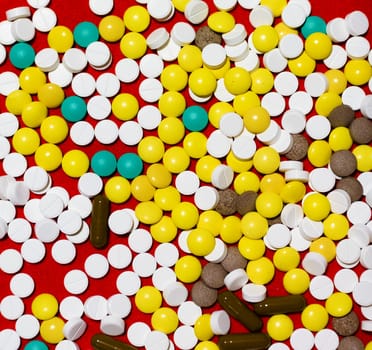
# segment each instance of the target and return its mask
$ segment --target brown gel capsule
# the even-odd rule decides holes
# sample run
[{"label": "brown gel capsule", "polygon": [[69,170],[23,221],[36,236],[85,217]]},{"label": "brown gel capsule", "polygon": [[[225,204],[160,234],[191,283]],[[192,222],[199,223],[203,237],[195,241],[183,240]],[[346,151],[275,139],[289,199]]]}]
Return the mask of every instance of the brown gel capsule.
[{"label": "brown gel capsule", "polygon": [[231,334],[223,336],[220,336],[218,343],[220,350],[262,350],[267,349],[271,345],[271,341],[270,337],[266,334],[262,333],[243,333],[241,334]]},{"label": "brown gel capsule", "polygon": [[269,297],[265,299],[261,302],[254,304],[254,310],[256,314],[263,316],[278,314],[300,312],[306,307],[306,299],[301,295],[290,295],[286,296]]},{"label": "brown gel capsule", "polygon": [[97,195],[93,200],[93,205],[91,218],[90,233],[90,241],[93,246],[98,249],[102,249],[107,245],[108,241],[108,220],[110,208],[110,204],[108,199],[103,195]]},{"label": "brown gel capsule", "polygon": [[252,332],[258,332],[262,327],[262,321],[260,317],[246,306],[236,295],[229,291],[225,291],[218,295],[218,301],[221,306],[234,318],[244,325],[246,328]]},{"label": "brown gel capsule", "polygon": [[107,335],[103,334],[95,334],[91,339],[91,344],[95,350],[136,350],[136,348],[132,346],[121,341],[115,339]]}]

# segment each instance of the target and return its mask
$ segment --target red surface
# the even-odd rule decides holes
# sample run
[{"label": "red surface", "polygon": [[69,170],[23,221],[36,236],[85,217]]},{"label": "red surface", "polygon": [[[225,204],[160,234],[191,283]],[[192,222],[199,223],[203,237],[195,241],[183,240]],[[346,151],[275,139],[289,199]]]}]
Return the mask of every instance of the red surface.
[{"label": "red surface", "polygon": [[[47,252],[45,259],[39,264],[33,265],[26,262],[21,271],[29,273],[34,279],[36,283],[35,291],[31,296],[25,299],[25,313],[31,313],[31,303],[34,297],[40,293],[45,292],[52,293],[60,301],[68,295],[63,286],[63,278],[67,271],[73,268],[83,269],[83,265],[86,257],[97,251],[87,242],[77,246],[77,257],[72,264],[65,266],[56,264],[51,257],[51,244],[46,244]],[[88,0],[77,1],[67,0],[52,0],[51,5],[58,15],[58,24],[67,26],[73,29],[76,24],[84,20],[91,21],[98,25],[100,18],[89,11]],[[359,9],[365,12],[372,19],[372,6],[369,0],[346,0],[340,1],[332,0],[328,1],[312,0],[312,15],[322,16],[327,21],[336,17],[343,17],[353,10]],[[89,290],[79,297],[84,301],[88,296],[98,294],[108,297],[118,292],[115,285],[117,277],[122,271],[110,268],[110,272],[103,280],[90,280]],[[51,174],[53,179],[53,185],[60,185],[66,187],[72,196],[77,193],[77,181],[66,176],[60,169]],[[81,350],[91,349],[90,339],[93,334],[99,331],[99,322],[93,321],[84,316],[88,324],[88,329],[82,338],[77,341]],[[282,285],[282,273],[276,272],[274,279],[268,286],[268,292],[269,296],[286,294]],[[0,20],[5,19],[5,10],[26,4],[26,0],[15,0],[11,2],[4,1],[0,2]],[[133,300],[133,311],[126,321],[126,327],[138,320],[149,322],[151,317],[136,311]],[[10,276],[0,272],[1,287],[0,292],[0,300],[11,293],[9,287]],[[246,24],[249,31],[252,29],[248,22],[248,11],[237,7],[233,12],[237,22]],[[137,3],[133,0],[116,1],[114,9],[112,13],[121,16],[126,8]],[[152,22],[151,27],[144,32],[145,36],[158,26],[166,26],[169,30],[175,21],[183,20],[183,15],[177,12],[171,22],[161,23]],[[128,147],[119,142],[109,147],[117,156],[129,151],[135,151],[135,147]],[[32,44],[36,51],[46,46],[46,34],[37,33],[36,37]],[[109,247],[117,243],[126,243],[126,237],[119,237],[111,234],[108,248],[98,252],[106,254]],[[9,248],[20,249],[20,245],[12,242],[5,237],[0,243],[0,251]],[[111,45],[114,62],[109,70],[113,71],[115,62],[123,57],[116,43]],[[100,149],[106,148],[95,141],[93,144],[82,149],[90,156]],[[132,85],[121,85],[121,92],[129,92],[137,94],[137,88],[141,78]],[[14,329],[15,322],[6,320],[0,315],[0,329],[10,328]],[[331,278],[340,267],[334,262],[328,266],[327,273]],[[0,67],[0,71],[10,70],[19,73],[8,60]],[[133,199],[122,205],[112,206],[112,210],[127,207],[133,207],[137,204]],[[67,139],[61,146],[63,152],[76,147]],[[360,331],[356,334],[366,343],[371,338],[370,334]],[[232,332],[245,331],[237,322],[233,321]],[[296,327],[301,327],[300,315],[292,315]],[[0,95],[0,108],[1,112],[5,111],[4,102],[4,97]],[[367,35],[370,42],[372,42],[372,30],[370,29]],[[211,12],[215,11],[214,4],[209,0]],[[18,217],[23,215],[22,207],[18,209]],[[316,302],[306,293],[309,303]],[[33,157],[28,157],[29,165],[33,165]],[[364,270],[359,266],[354,270],[360,273]],[[61,114],[58,110],[50,111],[50,114]],[[149,279],[143,281],[143,285],[152,283]],[[354,310],[360,314],[359,306],[355,305]],[[66,94],[68,97],[72,94],[71,90],[67,89]],[[207,309],[203,313],[207,313],[218,307]],[[324,67],[319,64],[317,70],[324,70]],[[100,73],[89,69],[92,74],[96,75]],[[272,252],[267,250],[267,256],[272,257]],[[208,108],[212,102],[210,102],[203,107]],[[22,349],[27,342],[22,341]],[[205,133],[209,133],[212,129],[207,129]],[[50,345],[49,349],[54,349],[54,345]],[[193,200],[186,197],[182,200]],[[87,120],[94,122],[87,116]],[[118,338],[125,340],[125,336]],[[0,166],[0,175],[3,170]],[[118,122],[114,117],[109,117]]]}]

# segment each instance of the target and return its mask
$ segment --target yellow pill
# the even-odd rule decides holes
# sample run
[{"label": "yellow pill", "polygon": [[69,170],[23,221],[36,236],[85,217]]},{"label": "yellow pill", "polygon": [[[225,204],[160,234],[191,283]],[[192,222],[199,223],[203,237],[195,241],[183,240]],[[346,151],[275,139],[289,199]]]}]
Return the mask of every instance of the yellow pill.
[{"label": "yellow pill", "polygon": [[38,148],[40,144],[40,138],[38,134],[35,130],[30,128],[25,127],[17,130],[13,136],[12,141],[12,145],[15,151],[23,155],[30,155],[35,153]]},{"label": "yellow pill", "polygon": [[264,68],[259,68],[251,72],[251,89],[254,93],[259,94],[265,94],[272,90],[272,89],[274,85],[274,77],[273,75],[268,69]]},{"label": "yellow pill", "polygon": [[198,228],[201,228],[209,230],[214,236],[216,236],[220,233],[221,229],[224,219],[221,214],[214,210],[208,210],[201,213],[200,213],[197,225]]},{"label": "yellow pill", "polygon": [[151,318],[151,324],[153,329],[164,333],[167,334],[173,333],[177,328],[179,323],[178,317],[176,312],[172,309],[168,307],[161,307],[154,312]]},{"label": "yellow pill", "polygon": [[346,150],[350,149],[353,143],[353,140],[350,133],[349,129],[345,127],[340,126],[333,129],[330,133],[328,138],[328,142],[330,147],[334,152],[342,150]]},{"label": "yellow pill", "polygon": [[156,188],[164,188],[171,184],[172,178],[172,177],[171,173],[167,170],[163,164],[153,164],[148,167],[148,168],[146,172],[147,177],[148,177],[151,184]]},{"label": "yellow pill", "polygon": [[57,169],[61,165],[63,156],[61,149],[57,146],[53,144],[48,143],[44,143],[37,148],[34,155],[35,163],[44,169],[49,172]]},{"label": "yellow pill", "polygon": [[315,69],[316,65],[316,61],[312,58],[304,51],[300,56],[294,59],[292,59],[288,60],[288,67],[290,71],[294,74],[299,77],[305,77],[312,73]]},{"label": "yellow pill", "polygon": [[310,283],[310,278],[308,274],[305,270],[299,268],[295,268],[286,272],[283,278],[283,285],[285,289],[288,293],[298,295],[298,294],[302,294],[306,291],[308,290]]},{"label": "yellow pill", "polygon": [[31,94],[35,94],[38,92],[39,88],[43,86],[46,82],[46,77],[45,73],[41,71],[38,67],[30,67],[26,68],[20,73],[19,80],[20,85],[21,89]]},{"label": "yellow pill", "polygon": [[267,219],[257,212],[252,211],[254,212],[249,212],[244,215],[241,220],[241,230],[244,235],[248,238],[253,239],[259,239],[263,237],[267,232],[268,228],[268,223]]},{"label": "yellow pill", "polygon": [[89,159],[87,155],[83,151],[77,150],[70,150],[64,154],[62,161],[62,168],[65,173],[69,176],[75,178],[79,178],[88,171],[89,167]]},{"label": "yellow pill", "polygon": [[186,45],[181,48],[177,58],[179,66],[185,71],[190,73],[196,69],[201,68],[203,64],[201,51],[197,46],[193,45]]},{"label": "yellow pill", "polygon": [[156,223],[161,219],[163,211],[152,201],[148,201],[146,202],[142,202],[136,205],[135,210],[135,214],[139,221],[145,224],[151,225]]},{"label": "yellow pill", "polygon": [[326,166],[329,162],[332,152],[332,151],[328,143],[324,140],[316,140],[311,143],[308,149],[308,159],[313,166],[318,167],[322,167]]},{"label": "yellow pill", "polygon": [[[330,212],[331,206],[330,208],[330,203],[327,197],[323,194],[314,192],[307,195],[304,199],[302,204],[304,213],[309,219],[316,221],[320,221],[326,218]],[[338,213],[333,215],[339,215]]]},{"label": "yellow pill", "polygon": [[279,270],[285,272],[289,271],[293,269],[297,268],[300,262],[300,256],[298,252],[298,251],[291,247],[286,247],[278,249],[274,254],[273,259],[274,266]]},{"label": "yellow pill", "polygon": [[148,11],[147,11],[145,7],[138,5],[128,7],[125,11],[123,17],[125,26],[131,31],[134,32],[142,32],[147,29],[150,23],[150,15]]},{"label": "yellow pill", "polygon": [[135,302],[137,309],[146,314],[151,314],[155,312],[155,311],[159,309],[162,303],[162,296],[159,290],[152,286],[142,286],[138,291],[135,296]]},{"label": "yellow pill", "polygon": [[332,50],[332,42],[329,36],[320,32],[316,32],[311,34],[306,38],[305,43],[305,50],[308,55],[312,58],[316,60],[323,60],[327,58],[330,54]]},{"label": "yellow pill", "polygon": [[189,76],[188,81],[189,86],[192,92],[196,95],[202,97],[207,97],[213,94],[217,86],[217,82],[215,77],[209,69],[205,68],[198,68],[192,72]]},{"label": "yellow pill", "polygon": [[234,108],[229,103],[220,101],[215,103],[209,108],[208,115],[209,122],[216,128],[219,128],[220,122],[220,120],[224,114],[235,111],[234,110]]},{"label": "yellow pill", "polygon": [[223,11],[218,11],[213,13],[208,17],[208,21],[207,21],[209,28],[218,33],[226,33],[230,31],[234,28],[235,24],[235,19],[233,15],[227,12]]},{"label": "yellow pill", "polygon": [[320,331],[320,330],[325,328],[328,323],[329,317],[326,308],[319,304],[310,304],[302,311],[301,315],[301,319],[303,326],[311,331],[315,332]]},{"label": "yellow pill", "polygon": [[197,207],[193,203],[187,202],[180,202],[173,207],[171,215],[172,219],[177,227],[183,230],[188,230],[196,226],[199,217],[199,213]]},{"label": "yellow pill", "polygon": [[21,115],[23,108],[27,105],[32,102],[32,99],[30,94],[22,90],[14,90],[6,97],[5,104],[8,111],[16,115]]},{"label": "yellow pill", "polygon": [[44,140],[50,143],[56,144],[60,143],[64,141],[68,135],[69,130],[68,125],[65,119],[61,117],[57,116],[49,116],[42,121],[40,128],[40,134]]},{"label": "yellow pill", "polygon": [[346,89],[347,85],[347,80],[345,74],[340,70],[332,69],[330,70],[329,70],[324,73],[326,78],[327,78],[328,84],[328,92],[333,92],[337,94],[340,94]]},{"label": "yellow pill", "polygon": [[190,255],[186,255],[182,257],[176,262],[174,270],[178,279],[182,282],[187,283],[192,283],[198,280],[201,274],[202,270],[202,266],[198,258],[195,257]]},{"label": "yellow pill", "polygon": [[268,257],[262,257],[258,259],[253,261],[249,261],[247,265],[247,273],[250,281],[256,284],[264,285],[268,283],[273,279],[275,272],[275,268],[272,262]]},{"label": "yellow pill", "polygon": [[326,301],[325,306],[327,311],[331,316],[336,317],[342,317],[346,315],[352,310],[353,304],[352,298],[347,294],[346,293],[338,292],[334,292]]},{"label": "yellow pill", "polygon": [[138,154],[143,161],[149,163],[156,163],[160,161],[163,157],[165,148],[164,144],[158,137],[152,136],[145,136],[139,143],[137,149]]},{"label": "yellow pill", "polygon": [[54,108],[59,107],[62,103],[65,97],[63,89],[58,85],[53,83],[46,83],[38,89],[37,95],[40,102],[41,102],[48,108]]},{"label": "yellow pill", "polygon": [[268,7],[272,12],[275,17],[279,17],[281,15],[282,11],[287,4],[287,0],[261,0],[260,5]]},{"label": "yellow pill", "polygon": [[146,53],[147,47],[146,39],[145,38],[142,34],[134,32],[129,32],[122,37],[120,41],[120,49],[123,55],[127,57],[128,58],[134,59],[138,59],[140,58]]},{"label": "yellow pill", "polygon": [[316,111],[319,115],[328,116],[332,111],[334,109],[342,104],[342,100],[340,96],[335,93],[331,92],[325,92],[325,93],[318,97],[315,103],[315,109]]},{"label": "yellow pill", "polygon": [[266,248],[264,241],[261,239],[250,239],[245,236],[244,236],[239,239],[238,247],[239,251],[242,256],[249,260],[255,260],[260,258],[264,255]]},{"label": "yellow pill", "polygon": [[278,34],[279,38],[280,39],[286,35],[291,34],[298,34],[298,31],[295,29],[288,27],[284,22],[280,22],[276,24],[275,27],[274,27]]},{"label": "yellow pill", "polygon": [[272,173],[274,174],[269,174],[262,177],[260,184],[260,188],[261,192],[273,192],[279,194],[282,190],[286,183],[284,178],[281,174],[277,173]]},{"label": "yellow pill", "polygon": [[247,91],[246,93],[239,95],[235,96],[233,101],[233,105],[234,111],[240,115],[244,116],[251,108],[260,107],[261,103],[260,99],[257,94],[251,91]]},{"label": "yellow pill", "polygon": [[197,256],[205,256],[211,253],[215,246],[215,238],[212,233],[208,230],[200,228],[196,228],[191,230],[187,238],[187,245],[191,253]]},{"label": "yellow pill", "polygon": [[212,174],[214,170],[217,166],[221,164],[220,160],[217,159],[209,155],[206,155],[197,160],[195,170],[196,173],[201,180],[208,183],[211,183],[211,180]]},{"label": "yellow pill", "polygon": [[114,176],[109,179],[106,183],[104,189],[105,194],[109,200],[110,201],[114,203],[122,203],[126,202],[129,198],[131,194],[129,181],[125,178],[121,176]]},{"label": "yellow pill", "polygon": [[172,173],[177,174],[187,169],[190,163],[190,158],[186,152],[182,147],[178,146],[173,146],[165,151],[164,154],[163,159],[163,163],[168,170]]},{"label": "yellow pill", "polygon": [[372,170],[372,147],[369,145],[359,145],[354,148],[352,152],[356,158],[357,162],[357,169],[362,172],[368,172]]},{"label": "yellow pill", "polygon": [[177,117],[181,115],[184,111],[186,107],[186,102],[185,98],[180,92],[174,91],[166,91],[160,98],[158,102],[158,106],[160,111],[163,116],[168,117]]},{"label": "yellow pill", "polygon": [[40,126],[47,116],[48,114],[48,110],[46,106],[42,103],[38,101],[33,101],[24,106],[21,116],[22,120],[26,126],[30,127],[31,128],[36,128]]},{"label": "yellow pill", "polygon": [[37,295],[33,300],[31,305],[31,309],[34,316],[40,320],[47,320],[52,318],[57,314],[58,310],[58,302],[55,296],[49,293],[44,293]]},{"label": "yellow pill", "polygon": [[288,316],[284,314],[277,314],[279,315],[274,315],[269,318],[267,325],[267,330],[269,335],[273,340],[280,341],[284,341],[288,339],[291,335],[293,331],[294,327],[294,325],[292,319]]},{"label": "yellow pill", "polygon": [[239,67],[233,67],[228,70],[224,76],[224,84],[226,88],[231,94],[236,95],[244,94],[250,88],[251,82],[251,78],[250,74],[246,69]]},{"label": "yellow pill", "polygon": [[98,28],[101,37],[105,40],[109,42],[116,42],[120,40],[123,36],[125,31],[125,27],[124,22],[119,16],[113,15],[109,15],[104,17],[103,17],[99,23]]},{"label": "yellow pill", "polygon": [[233,171],[237,173],[241,173],[246,172],[251,169],[253,165],[253,161],[251,160],[242,160],[238,158],[234,155],[232,151],[230,151],[226,157],[226,161],[227,165],[231,167]]},{"label": "yellow pill", "polygon": [[296,203],[302,200],[306,192],[306,187],[302,182],[298,181],[290,181],[283,186],[280,192],[280,195],[284,203]]},{"label": "yellow pill", "polygon": [[181,199],[181,195],[177,189],[173,186],[166,186],[168,187],[160,188],[156,189],[154,195],[154,200],[157,205],[163,210],[167,211],[171,211],[173,209],[180,203]]},{"label": "yellow pill", "polygon": [[73,34],[71,30],[67,27],[66,26],[58,25],[51,29],[51,30],[48,34],[47,40],[50,47],[56,50],[57,52],[62,53],[66,52],[69,49],[73,46],[74,40]]},{"label": "yellow pill", "polygon": [[260,185],[260,180],[258,176],[253,172],[247,171],[248,172],[243,172],[237,175],[233,183],[234,189],[238,194],[241,194],[247,191],[251,191],[258,192]]},{"label": "yellow pill", "polygon": [[195,350],[219,350],[219,348],[217,344],[211,341],[201,341],[200,344],[199,342],[195,348]]},{"label": "yellow pill", "polygon": [[123,93],[118,95],[113,99],[112,104],[112,111],[113,113],[119,120],[126,121],[133,119],[136,116],[139,109],[139,104],[137,98],[133,95],[129,93]]},{"label": "yellow pill", "polygon": [[348,233],[349,227],[349,223],[347,219],[344,215],[332,213],[324,220],[323,225],[324,235],[330,239],[334,241],[340,240],[346,237]]},{"label": "yellow pill", "polygon": [[195,335],[198,339],[202,341],[206,341],[210,339],[214,336],[214,334],[211,328],[211,314],[204,314],[200,316],[199,316],[195,323],[194,328]]},{"label": "yellow pill", "polygon": [[134,198],[141,202],[150,200],[154,197],[155,189],[150,182],[148,177],[145,175],[140,175],[133,179],[131,185],[131,192]]},{"label": "yellow pill", "polygon": [[268,146],[264,146],[257,150],[254,156],[253,157],[253,164],[256,170],[262,174],[270,174],[274,172],[279,168],[280,158],[278,152],[274,149]]},{"label": "yellow pill", "polygon": [[272,26],[268,25],[261,25],[254,30],[252,34],[252,39],[254,47],[259,51],[265,53],[275,48],[277,45],[279,41],[279,36],[277,32]]},{"label": "yellow pill", "polygon": [[259,194],[256,200],[256,209],[258,213],[267,218],[273,218],[279,215],[280,214],[283,207],[283,203],[281,198],[280,195],[274,192],[264,192],[260,194]]},{"label": "yellow pill", "polygon": [[353,85],[359,86],[367,84],[372,75],[372,68],[370,63],[366,60],[356,59],[352,59],[345,64],[344,70],[345,76],[348,82]]},{"label": "yellow pill", "polygon": [[160,243],[167,243],[172,242],[175,238],[178,232],[177,226],[174,223],[172,219],[168,216],[163,215],[161,219],[156,223],[150,226],[150,233],[154,240]]},{"label": "yellow pill", "polygon": [[157,129],[158,135],[161,140],[166,144],[174,145],[178,143],[183,139],[185,132],[185,128],[182,120],[176,118],[168,117],[163,119],[162,119]]},{"label": "yellow pill", "polygon": [[223,221],[220,230],[220,236],[223,241],[228,244],[232,244],[238,242],[239,240],[242,236],[240,219],[238,217],[234,216],[228,216],[223,219]]},{"label": "yellow pill", "polygon": [[206,155],[207,151],[207,138],[203,133],[199,132],[191,132],[186,135],[183,140],[183,147],[186,152],[191,158],[198,159]]},{"label": "yellow pill", "polygon": [[321,254],[326,258],[327,262],[331,262],[336,256],[336,246],[332,239],[331,239],[327,237],[321,237],[311,242],[309,249],[312,252],[316,252]]},{"label": "yellow pill", "polygon": [[182,90],[186,87],[188,79],[188,75],[187,73],[180,65],[176,64],[171,64],[166,67],[163,70],[160,76],[160,80],[165,89],[172,91],[180,91]]},{"label": "yellow pill", "polygon": [[42,321],[40,325],[40,335],[42,339],[51,344],[57,344],[63,340],[64,339],[64,335],[63,331],[65,323],[60,317],[53,317],[53,318],[46,320]]}]

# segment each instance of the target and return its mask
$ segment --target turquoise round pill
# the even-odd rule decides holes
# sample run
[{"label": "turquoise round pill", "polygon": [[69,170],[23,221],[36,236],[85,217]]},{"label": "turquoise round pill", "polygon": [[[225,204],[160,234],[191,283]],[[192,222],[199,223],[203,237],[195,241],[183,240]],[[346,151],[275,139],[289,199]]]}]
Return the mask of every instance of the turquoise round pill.
[{"label": "turquoise round pill", "polygon": [[32,46],[26,43],[17,43],[11,47],[9,54],[9,58],[13,66],[19,69],[23,69],[28,67],[32,65],[34,63],[35,57],[35,51]]},{"label": "turquoise round pill", "polygon": [[87,107],[85,101],[81,97],[77,96],[71,96],[66,98],[63,102],[61,106],[61,110],[63,117],[67,120],[71,122],[76,122],[82,120],[86,115],[87,111]]},{"label": "turquoise round pill", "polygon": [[43,342],[38,340],[33,340],[29,342],[28,342],[24,348],[24,350],[47,350],[49,349],[47,345]]},{"label": "turquoise round pill", "polygon": [[117,164],[117,169],[120,175],[127,179],[132,179],[138,176],[142,173],[143,167],[143,163],[141,159],[137,154],[133,153],[125,153],[118,159]]},{"label": "turquoise round pill", "polygon": [[93,172],[100,176],[104,177],[112,175],[116,170],[117,164],[116,158],[114,154],[110,151],[102,150],[103,151],[99,151],[94,154],[91,160],[91,167],[93,171]]},{"label": "turquoise round pill", "polygon": [[185,128],[191,131],[201,131],[207,126],[208,122],[208,114],[206,110],[202,107],[197,105],[192,105],[185,110],[182,116],[182,120],[184,124]]},{"label": "turquoise round pill", "polygon": [[326,23],[324,19],[318,16],[309,16],[304,23],[301,28],[301,32],[305,39],[313,33],[317,32],[321,32],[322,33],[327,34],[326,29]]},{"label": "turquoise round pill", "polygon": [[77,24],[73,31],[73,34],[75,42],[80,46],[84,48],[86,48],[89,44],[98,40],[99,36],[99,32],[97,26],[93,23],[88,21],[84,21]]}]

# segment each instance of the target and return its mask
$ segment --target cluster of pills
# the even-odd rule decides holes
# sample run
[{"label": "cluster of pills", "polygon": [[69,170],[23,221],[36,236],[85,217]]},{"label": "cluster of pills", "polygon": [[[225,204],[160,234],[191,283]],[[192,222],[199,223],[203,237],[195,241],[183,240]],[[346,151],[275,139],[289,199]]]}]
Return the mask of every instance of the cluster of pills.
[{"label": "cluster of pills", "polygon": [[[281,350],[371,349],[372,343],[365,343],[372,329],[372,186],[372,49],[365,35],[369,29],[368,15],[358,9],[326,22],[323,18],[311,14],[310,0],[137,0],[122,6],[111,0],[88,0],[91,21],[78,19],[74,29],[59,23],[57,5],[45,0],[27,0],[27,4],[5,10],[6,19],[0,22],[0,63],[12,68],[0,72],[0,93],[4,110],[0,115],[0,238],[7,246],[0,254],[1,273],[11,277],[0,303],[0,315],[9,325],[0,330],[0,348],[35,350],[77,350],[91,346],[95,349],[198,350],[264,349]],[[39,288],[41,276],[27,272],[47,261],[57,266],[55,281],[57,294]],[[114,278],[114,291],[103,285]]]}]

